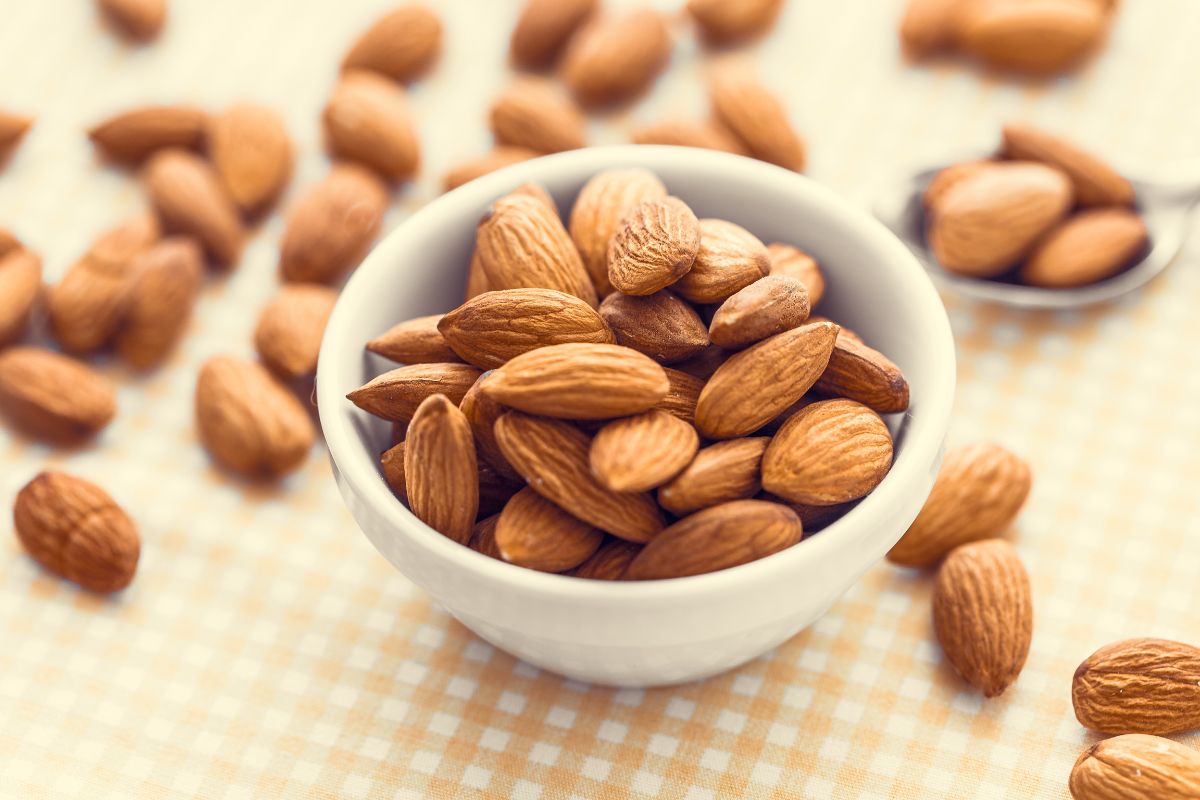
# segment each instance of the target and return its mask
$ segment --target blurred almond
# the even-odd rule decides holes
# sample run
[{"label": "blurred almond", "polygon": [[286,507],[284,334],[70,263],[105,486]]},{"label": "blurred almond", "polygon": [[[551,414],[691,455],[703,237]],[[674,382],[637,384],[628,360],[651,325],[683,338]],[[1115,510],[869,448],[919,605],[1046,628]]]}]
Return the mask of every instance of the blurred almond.
[{"label": "blurred almond", "polygon": [[30,250],[18,247],[0,255],[0,348],[19,340],[25,334],[31,314],[40,294],[42,270],[40,258]]},{"label": "blurred almond", "polygon": [[470,300],[485,292],[490,290],[486,273],[484,270],[476,248],[472,251],[472,255],[468,265],[466,288],[464,295],[464,300]]},{"label": "blurred almond", "polygon": [[166,0],[97,0],[97,5],[106,18],[124,35],[137,41],[147,41],[157,37],[165,24],[167,12]]},{"label": "blurred almond", "polygon": [[810,309],[808,294],[804,284],[795,278],[779,275],[768,275],[740,290],[725,300],[714,314],[709,327],[709,336],[713,343],[727,349],[738,349],[774,335],[801,326],[808,317]]},{"label": "blurred almond", "polygon": [[783,5],[783,0],[689,0],[686,7],[688,12],[700,27],[705,39],[715,43],[727,43],[762,33],[773,24]]},{"label": "blurred almond", "polygon": [[609,245],[607,260],[609,281],[615,289],[625,294],[638,295],[652,294],[676,282],[691,269],[701,246],[701,229],[699,220],[687,205],[677,198],[668,196],[644,201],[631,208],[618,225]]},{"label": "blurred almond", "polygon": [[655,488],[672,479],[691,462],[699,447],[699,439],[694,427],[665,411],[653,410],[607,423],[593,438],[589,457],[592,474],[607,488],[617,491],[644,491]]},{"label": "blurred almond", "polygon": [[572,40],[564,56],[562,67],[562,77],[581,103],[591,106],[627,101],[646,90],[665,67],[670,57],[672,44],[665,20],[661,14],[648,7],[594,20],[583,28]]},{"label": "blurred almond", "polygon": [[792,246],[779,243],[772,243],[767,246],[770,265],[768,274],[792,277],[802,282],[807,290],[810,308],[815,308],[825,293],[825,281],[818,264],[811,256]]},{"label": "blurred almond", "polygon": [[735,500],[751,498],[761,490],[760,470],[761,460],[770,440],[766,437],[748,437],[719,442],[699,450],[689,465],[677,476],[659,489],[657,495],[660,505],[676,516],[683,516],[704,508]]},{"label": "blurred almond", "polygon": [[430,363],[408,365],[382,374],[360,388],[350,392],[347,396],[356,406],[376,416],[389,420],[407,422],[411,419],[417,408],[428,396],[441,393],[457,404],[482,373],[472,366],[459,363]]},{"label": "blurred almond", "polygon": [[290,179],[294,160],[292,144],[281,118],[273,110],[253,104],[238,104],[211,119],[208,134],[208,149],[215,170],[230,197],[244,213],[253,215],[262,212],[274,202]]},{"label": "blurred almond", "polygon": [[130,270],[135,277],[115,340],[117,353],[130,365],[139,369],[146,369],[161,363],[180,339],[190,319],[201,285],[204,269],[202,252],[195,242],[188,238],[173,237],[157,242],[137,257]]},{"label": "blurred almond", "polygon": [[942,199],[951,188],[962,180],[994,166],[997,162],[993,160],[980,159],[963,162],[951,165],[938,171],[929,182],[922,195],[923,205],[927,211],[935,213]]},{"label": "blurred almond", "polygon": [[167,230],[192,236],[198,240],[212,260],[219,265],[229,267],[239,259],[245,236],[245,231],[237,209],[212,168],[205,160],[190,152],[177,149],[169,149],[156,153],[148,162],[143,173],[143,182],[152,203]]},{"label": "blurred almond", "polygon": [[900,24],[900,40],[905,53],[912,58],[921,58],[946,49],[954,43],[959,15],[964,5],[963,0],[909,0]]},{"label": "blurred almond", "polygon": [[442,25],[436,13],[421,4],[410,3],[398,7],[379,18],[359,37],[345,57],[342,64],[342,70],[369,70],[402,82],[408,82],[418,77],[430,67],[441,51]]},{"label": "blurred almond", "polygon": [[437,327],[443,315],[430,315],[399,323],[366,344],[368,351],[403,364],[451,362],[458,360],[458,356],[450,347]]},{"label": "blurred almond", "polygon": [[1147,226],[1135,212],[1123,208],[1097,208],[1083,211],[1071,217],[1049,233],[1035,248],[1018,273],[1021,281],[1030,285],[1055,288],[1082,286],[1104,280],[1118,273],[1146,249],[1148,241]]},{"label": "blurred almond", "polygon": [[603,540],[603,533],[591,525],[572,516],[527,486],[512,497],[502,511],[494,532],[495,542],[503,560],[525,567],[547,572],[563,572],[579,565],[596,551]]},{"label": "blurred almond", "polygon": [[336,291],[325,286],[296,284],[284,286],[261,312],[254,337],[256,348],[264,364],[278,375],[289,380],[315,374],[318,355],[325,328],[338,296]]},{"label": "blurred almond", "polygon": [[331,283],[340,278],[363,258],[378,234],[388,202],[386,188],[372,172],[351,164],[335,164],[325,178],[302,194],[288,216],[281,246],[280,267],[285,281]]},{"label": "blurred almond", "polygon": [[547,66],[556,58],[571,37],[599,5],[598,0],[526,0],[511,36],[509,51],[513,62],[520,67],[535,68]]},{"label": "blurred almond", "polygon": [[13,347],[0,352],[0,413],[25,434],[58,445],[74,445],[92,437],[108,424],[116,413],[116,398],[113,386],[106,378],[82,362],[51,351],[32,347]]},{"label": "blurred almond", "polygon": [[521,477],[508,462],[496,440],[495,423],[508,409],[485,394],[482,390],[482,384],[488,379],[482,376],[465,393],[459,405],[471,428],[475,439],[477,452],[480,459],[490,464],[497,473],[504,477],[515,479]]},{"label": "blurred almond", "polygon": [[1031,125],[1020,123],[1004,125],[1002,151],[1008,158],[1041,162],[1060,170],[1068,176],[1074,188],[1075,199],[1081,206],[1130,206],[1135,200],[1132,185],[1106,162],[1093,154],[1064,139],[1045,132]]},{"label": "blurred almond", "polygon": [[664,373],[668,376],[669,388],[667,394],[654,408],[665,411],[690,424],[694,423],[696,405],[704,384],[703,381],[687,373],[664,367]]},{"label": "blurred almond", "polygon": [[590,178],[577,195],[570,217],[569,227],[571,235],[581,255],[598,294],[603,297],[612,291],[608,273],[608,259],[609,245],[627,213],[643,201],[666,197],[666,188],[654,174],[642,168],[626,168],[601,171]]},{"label": "blurred almond", "polygon": [[7,159],[16,148],[33,124],[34,120],[30,117],[0,110],[0,160]]},{"label": "blurred almond", "polygon": [[1070,776],[1069,789],[1074,800],[1129,800],[1134,797],[1157,800],[1192,800],[1200,796],[1200,754],[1190,747],[1161,737],[1138,734],[1128,734],[1097,742],[1082,753],[1076,762]]},{"label": "blurred almond", "polygon": [[1104,33],[1105,15],[1096,2],[1089,0],[1022,0],[1022,2],[975,2],[965,4],[957,25],[958,42],[961,48],[994,68],[1039,74],[1060,72],[1075,66],[1097,46]]},{"label": "blurred almond", "polygon": [[609,295],[600,305],[599,314],[615,335],[617,344],[634,349],[663,364],[689,359],[702,351],[709,345],[708,332],[700,318],[692,307],[669,291],[663,290],[647,296],[634,296],[616,292]]},{"label": "blurred almond", "polygon": [[328,148],[333,157],[357,162],[373,170],[386,180],[398,182],[414,178],[420,162],[420,144],[404,90],[386,78],[372,72],[357,71],[344,73],[324,109],[322,117]]},{"label": "blurred almond", "polygon": [[635,543],[613,538],[604,543],[595,553],[568,573],[575,577],[596,580],[622,580],[627,567],[640,551],[642,547]]},{"label": "blurred almond", "polygon": [[742,66],[734,64],[721,64],[711,72],[709,82],[710,96],[717,119],[735,135],[755,158],[798,172],[804,171],[806,158],[804,142],[794,129],[782,104],[754,75]]},{"label": "blurred almond", "polygon": [[1166,735],[1200,728],[1200,648],[1166,639],[1136,638],[1116,642],[1099,649],[1082,662],[1075,672],[1072,684],[1072,701],[1077,719],[1085,728],[1111,734],[1136,733]]},{"label": "blurred almond", "polygon": [[404,468],[409,506],[415,516],[440,533],[462,544],[466,544],[471,536],[479,505],[479,485],[475,450],[469,424],[452,401],[439,392],[424,399],[414,413],[405,442]]},{"label": "blurred almond", "polygon": [[197,149],[203,142],[209,118],[201,109],[187,105],[150,105],[136,108],[120,113],[98,124],[89,130],[88,135],[92,142],[108,158],[118,162],[137,163],[159,150],[170,148]]},{"label": "blurred almond", "polygon": [[12,231],[4,228],[0,228],[0,259],[15,251],[23,248],[23,244]]},{"label": "blurred almond", "polygon": [[654,123],[644,124],[634,129],[631,138],[635,144],[652,144],[682,146],[716,150],[742,155],[746,154],[744,146],[725,128],[712,122],[696,122],[684,120],[669,119]]},{"label": "blurred almond", "polygon": [[443,187],[445,191],[450,191],[484,175],[522,161],[537,157],[539,152],[523,147],[500,146],[495,147],[483,156],[461,163],[443,176]]},{"label": "blurred almond", "polygon": [[690,270],[672,285],[672,291],[695,303],[718,303],[769,273],[770,258],[766,248],[759,239],[740,226],[727,221],[715,219],[701,219],[700,224],[700,246]]},{"label": "blurred almond", "polygon": [[883,354],[848,336],[844,336],[839,332],[829,363],[813,388],[818,394],[846,398],[860,402],[878,413],[901,413],[909,408],[909,386],[900,369]]},{"label": "blurred almond", "polygon": [[551,153],[580,148],[586,145],[586,120],[582,112],[569,97],[565,96],[554,82],[544,78],[522,77],[509,86],[494,102],[490,111],[490,125],[497,144],[526,148],[542,153]]}]

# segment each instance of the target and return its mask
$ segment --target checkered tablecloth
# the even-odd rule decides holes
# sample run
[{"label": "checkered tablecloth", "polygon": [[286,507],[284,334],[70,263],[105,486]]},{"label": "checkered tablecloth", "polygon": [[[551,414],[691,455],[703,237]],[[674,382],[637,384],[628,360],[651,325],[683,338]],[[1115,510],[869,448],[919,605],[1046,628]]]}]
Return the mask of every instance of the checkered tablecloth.
[{"label": "checkered tablecloth", "polygon": [[[276,487],[246,486],[213,469],[194,439],[190,398],[198,363],[218,351],[248,354],[257,311],[274,290],[279,218],[262,224],[235,274],[208,287],[187,339],[167,368],[142,379],[105,364],[120,386],[120,415],[95,445],[81,451],[55,452],[0,432],[0,506],[38,470],[52,464],[100,481],[132,512],[144,538],[136,583],[116,600],[89,596],[41,571],[8,536],[0,546],[0,797],[7,798],[687,798],[1062,798],[1073,759],[1093,739],[1073,719],[1068,691],[1072,670],[1096,645],[1134,634],[1200,641],[1200,262],[1197,236],[1167,275],[1118,306],[1066,314],[1017,313],[946,298],[958,341],[960,381],[953,440],[995,438],[1029,457],[1036,475],[1033,497],[1013,535],[1033,577],[1036,613],[1034,645],[1024,674],[1002,698],[986,702],[954,677],[931,637],[929,576],[878,565],[812,629],[735,673],[681,688],[622,692],[568,682],[524,665],[473,637],[392,569],[369,545],[344,511],[319,446],[303,471]],[[893,37],[900,0],[791,0],[774,33],[749,49],[809,140],[811,176],[864,203],[901,165],[992,143],[1001,120],[1024,116],[1069,133],[1124,164],[1161,164],[1200,153],[1200,4],[1192,0],[1126,0],[1105,54],[1073,78],[1023,85],[950,64],[903,66]],[[347,42],[391,0],[173,0],[168,32],[152,47],[129,50],[104,32],[83,0],[0,0],[0,106],[36,114],[39,123],[0,178],[0,220],[41,252],[55,278],[96,234],[143,203],[129,176],[96,163],[82,129],[110,112],[148,101],[192,101],[216,108],[240,98],[259,99],[284,113],[302,154],[292,194],[324,171],[317,117]],[[508,77],[502,64],[516,0],[430,0],[444,15],[449,41],[439,66],[413,93],[425,152],[422,179],[397,200],[390,226],[436,195],[443,169],[486,148],[485,104]],[[701,52],[681,25],[671,69],[652,94],[628,111],[592,120],[592,142],[623,142],[633,122],[704,111]]]}]

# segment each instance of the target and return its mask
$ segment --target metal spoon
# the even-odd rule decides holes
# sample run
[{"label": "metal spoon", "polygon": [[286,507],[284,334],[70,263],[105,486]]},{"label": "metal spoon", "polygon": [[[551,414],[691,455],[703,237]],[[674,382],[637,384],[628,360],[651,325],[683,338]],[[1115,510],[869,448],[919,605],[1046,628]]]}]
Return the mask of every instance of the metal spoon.
[{"label": "metal spoon", "polygon": [[1200,160],[1185,162],[1138,176],[1128,176],[1136,192],[1139,211],[1147,226],[1151,247],[1138,263],[1103,281],[1075,288],[1042,288],[958,275],[943,269],[925,244],[922,194],[933,177],[949,164],[991,156],[973,154],[957,160],[919,170],[896,183],[879,198],[874,209],[875,215],[907,245],[936,280],[971,298],[1028,309],[1063,309],[1081,307],[1112,300],[1142,287],[1165,269],[1179,252],[1185,240],[1192,212],[1200,201]]}]

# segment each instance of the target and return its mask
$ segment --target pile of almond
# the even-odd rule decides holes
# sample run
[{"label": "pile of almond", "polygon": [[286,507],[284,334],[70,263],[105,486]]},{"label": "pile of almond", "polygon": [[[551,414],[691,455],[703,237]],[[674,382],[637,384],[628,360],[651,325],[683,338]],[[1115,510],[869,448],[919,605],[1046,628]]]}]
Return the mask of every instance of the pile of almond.
[{"label": "pile of almond", "polygon": [[632,167],[601,172],[584,184],[565,225],[546,190],[530,184],[494,201],[478,227],[465,304],[446,313],[402,322],[368,344],[369,351],[406,365],[382,374],[348,396],[360,408],[395,423],[397,444],[382,454],[383,476],[418,518],[461,544],[524,567],[608,579],[667,578],[716,571],[775,553],[835,520],[883,479],[892,464],[892,437],[881,415],[905,411],[909,386],[894,363],[827,318],[810,316],[825,290],[820,268],[810,256],[787,244],[765,245],[748,230],[724,219],[700,219],[650,172]]},{"label": "pile of almond", "polygon": [[927,245],[942,267],[955,274],[1049,288],[1064,288],[1088,285],[1108,279],[1138,260],[1148,248],[1147,228],[1136,211],[1136,198],[1131,184],[1103,160],[1068,141],[1026,124],[1005,125],[1001,150],[995,158],[965,162],[944,169],[933,178],[924,193]]}]

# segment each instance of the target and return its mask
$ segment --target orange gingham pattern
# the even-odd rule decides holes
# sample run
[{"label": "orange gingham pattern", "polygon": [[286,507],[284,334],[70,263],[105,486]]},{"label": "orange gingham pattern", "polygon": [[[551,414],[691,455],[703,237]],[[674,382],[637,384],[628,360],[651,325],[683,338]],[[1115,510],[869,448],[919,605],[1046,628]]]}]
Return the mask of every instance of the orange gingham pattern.
[{"label": "orange gingham pattern", "polygon": [[[642,692],[590,688],[540,673],[472,637],[376,556],[342,508],[319,448],[305,469],[278,489],[242,486],[210,468],[193,439],[189,401],[196,364],[219,350],[246,353],[257,308],[271,295],[278,219],[260,229],[235,276],[208,289],[188,340],[166,370],[139,380],[110,367],[121,384],[121,415],[93,449],[55,454],[0,433],[0,498],[6,506],[21,485],[48,461],[99,480],[130,508],[144,532],[144,556],[134,587],[114,602],[86,596],[42,573],[7,539],[0,567],[0,796],[7,798],[380,798],[509,797],[823,798],[1065,797],[1065,777],[1078,752],[1093,739],[1073,721],[1067,689],[1073,667],[1098,644],[1131,634],[1198,639],[1200,414],[1197,242],[1150,290],[1112,308],[1071,314],[1016,314],[947,298],[961,357],[955,441],[993,436],[1030,457],[1038,479],[1015,538],[1034,581],[1037,615],[1033,653],[1018,683],[1001,699],[985,703],[953,677],[930,638],[928,577],[880,565],[809,631],[741,670],[700,684]],[[904,70],[897,61],[892,31],[900,0],[791,1],[774,34],[752,49],[811,142],[811,175],[864,202],[898,165],[991,142],[1001,119],[1025,115],[1073,133],[1126,163],[1165,162],[1198,152],[1200,114],[1190,101],[1200,66],[1200,4],[1185,0],[1126,3],[1106,54],[1075,79],[1024,87],[951,66]],[[344,44],[390,0],[175,1],[168,35],[142,52],[118,48],[72,0],[8,2],[0,51],[26,71],[0,84],[0,106],[33,111],[42,121],[0,179],[0,216],[42,252],[53,278],[102,227],[139,206],[137,189],[118,172],[97,169],[80,129],[110,111],[148,100],[184,99],[216,106],[242,96],[261,99],[284,111],[303,154],[295,186],[322,172],[316,117]],[[426,152],[425,179],[402,199],[393,224],[436,193],[436,178],[450,162],[486,148],[482,108],[506,76],[497,69],[515,4],[444,0],[450,42],[440,67],[413,92]],[[632,120],[702,112],[698,51],[682,36],[670,75],[634,110],[592,124],[594,142],[620,141]]]}]

